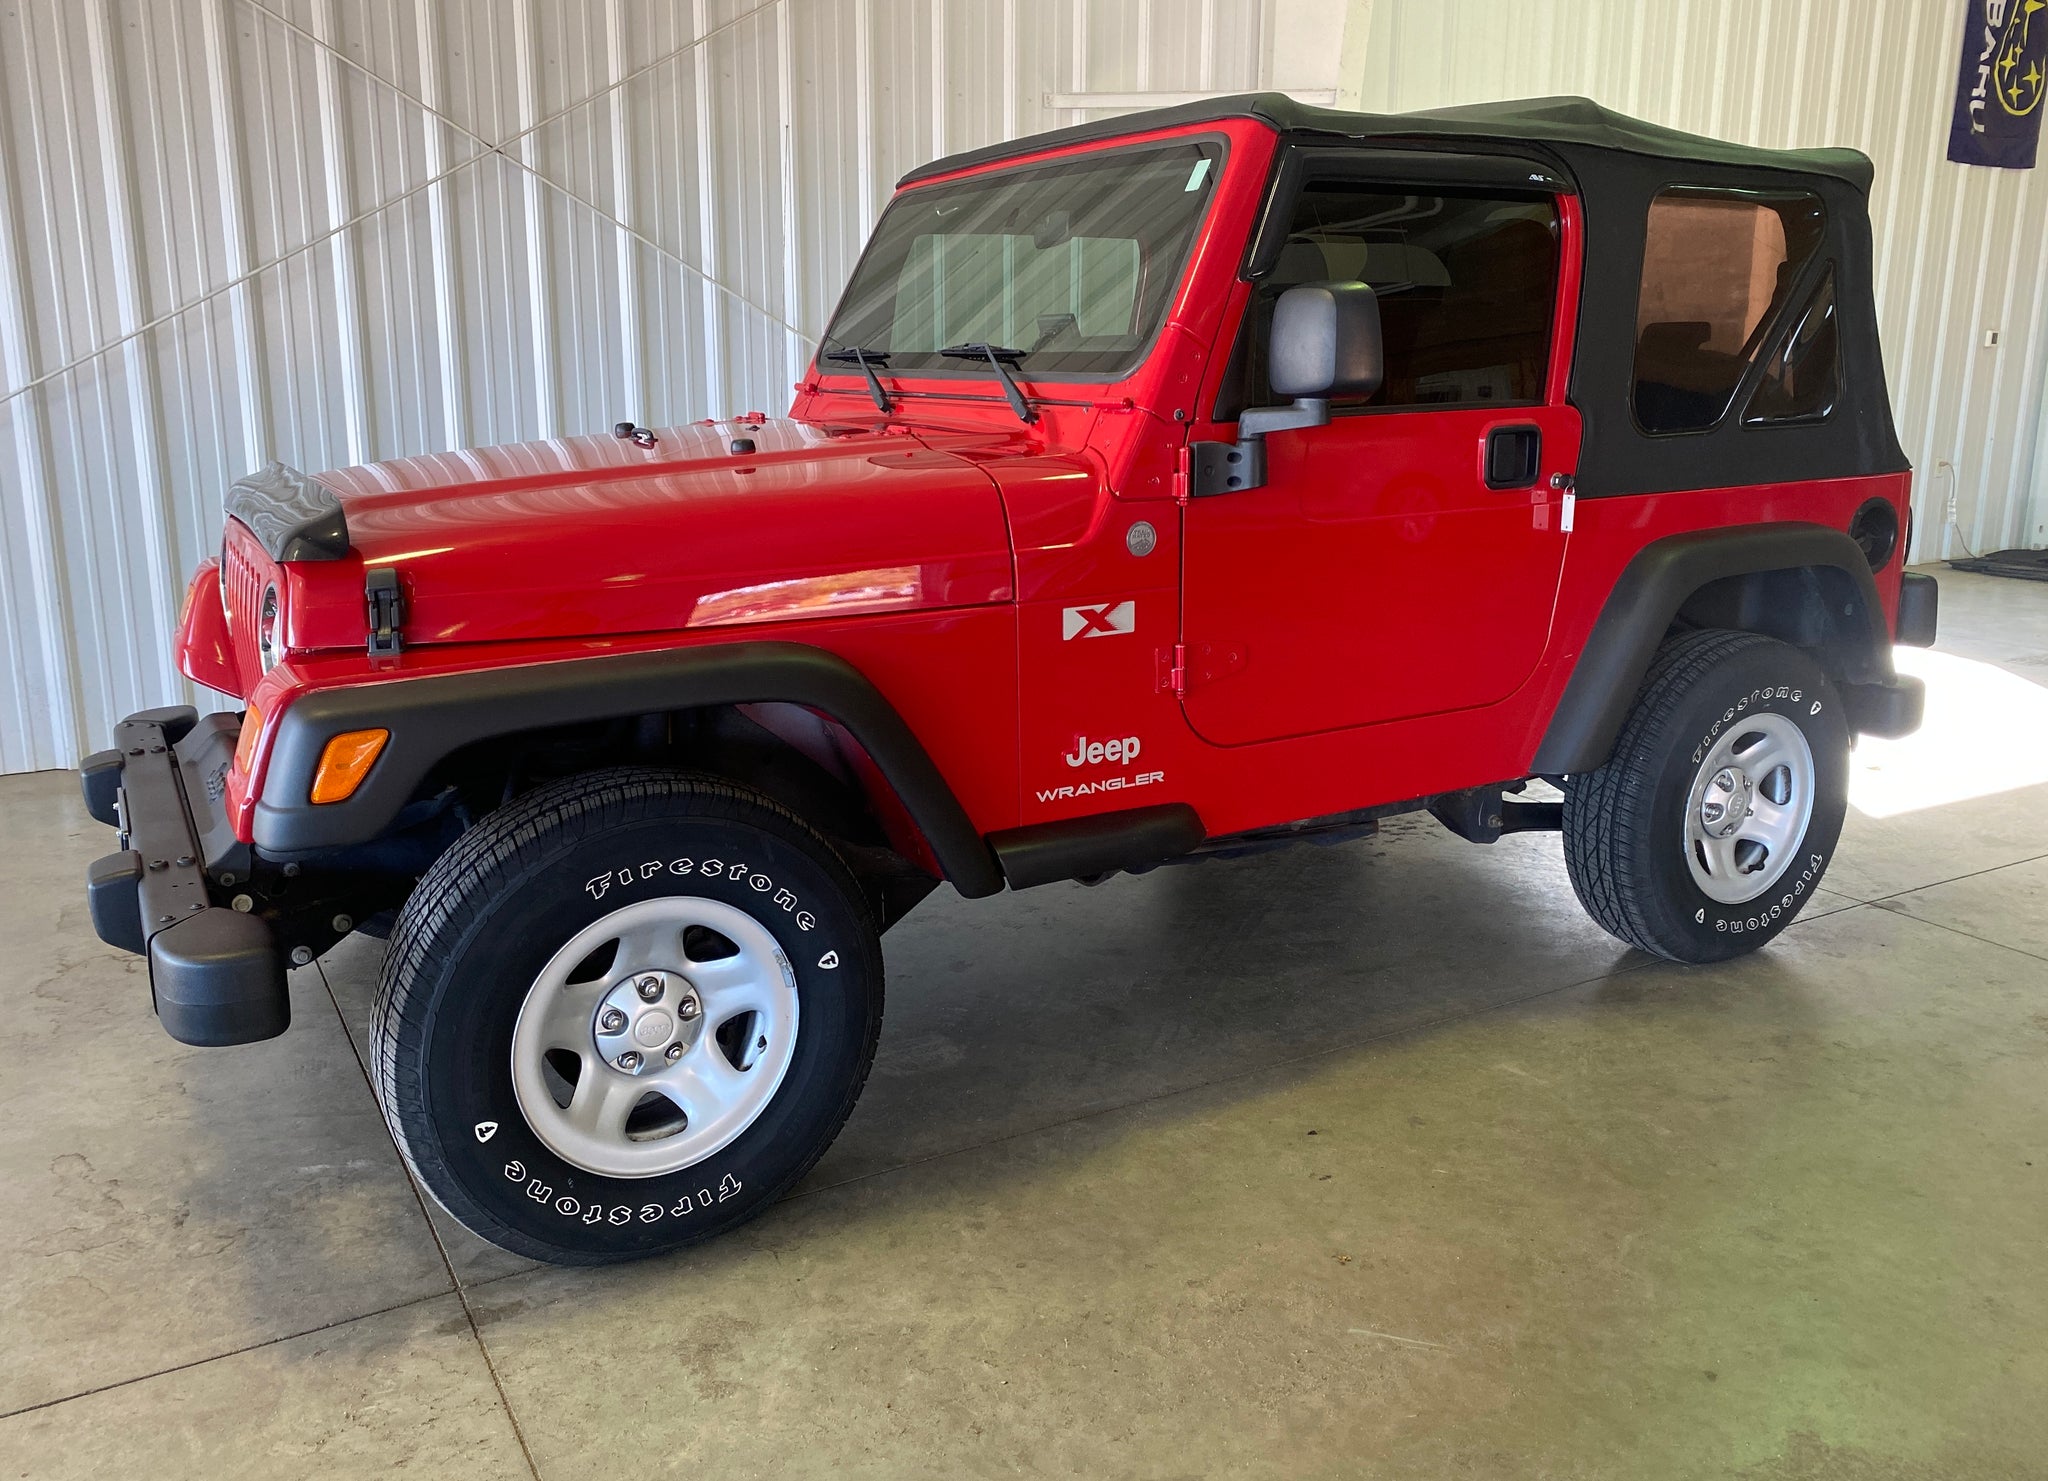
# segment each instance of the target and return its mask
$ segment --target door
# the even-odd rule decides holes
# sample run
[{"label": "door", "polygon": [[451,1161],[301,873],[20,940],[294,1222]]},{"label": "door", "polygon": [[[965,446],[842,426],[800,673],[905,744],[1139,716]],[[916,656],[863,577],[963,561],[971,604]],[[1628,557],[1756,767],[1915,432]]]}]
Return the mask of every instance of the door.
[{"label": "door", "polygon": [[1366,280],[1379,296],[1387,371],[1372,397],[1334,402],[1328,425],[1268,435],[1264,486],[1189,500],[1184,509],[1183,704],[1193,730],[1215,745],[1237,745],[1483,706],[1505,699],[1529,677],[1543,653],[1562,564],[1580,426],[1553,365],[1564,213],[1556,196],[1497,187],[1442,189],[1313,178],[1301,187],[1284,247],[1251,298],[1223,415],[1274,400],[1263,381],[1263,348],[1273,300],[1288,286],[1318,280]]}]

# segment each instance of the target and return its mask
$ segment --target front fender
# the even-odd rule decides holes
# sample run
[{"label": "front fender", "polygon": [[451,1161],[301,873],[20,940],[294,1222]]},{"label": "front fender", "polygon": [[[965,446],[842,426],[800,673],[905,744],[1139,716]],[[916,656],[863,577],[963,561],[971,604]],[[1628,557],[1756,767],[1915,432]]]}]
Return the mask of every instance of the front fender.
[{"label": "front fender", "polygon": [[[279,721],[254,816],[254,844],[267,855],[303,854],[366,842],[384,832],[442,758],[471,743],[538,728],[715,705],[784,702],[815,709],[842,724],[869,753],[927,840],[946,877],[967,897],[994,894],[1004,884],[991,852],[915,734],[869,681],[846,660],[818,648],[785,641],[755,641],[646,653],[585,658],[318,690],[292,702]],[[308,801],[315,768],[327,741],[337,733],[366,728],[387,728],[391,738],[355,794],[343,802],[316,804]]]}]

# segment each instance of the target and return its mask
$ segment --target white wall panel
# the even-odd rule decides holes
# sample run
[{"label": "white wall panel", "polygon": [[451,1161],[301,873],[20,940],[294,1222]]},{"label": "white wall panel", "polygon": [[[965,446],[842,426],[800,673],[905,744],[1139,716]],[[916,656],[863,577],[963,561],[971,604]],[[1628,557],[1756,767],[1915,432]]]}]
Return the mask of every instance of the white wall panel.
[{"label": "white wall panel", "polygon": [[888,0],[21,0],[0,12],[0,771],[67,765],[126,709],[188,696],[168,657],[183,576],[218,544],[225,484],[273,455],[309,469],[446,448],[781,406],[895,177],[935,155],[1100,115],[1088,97],[1281,87],[1340,90],[1348,104],[1387,109],[1573,91],[1673,125],[1765,144],[1852,143],[1875,158],[1880,314],[1901,438],[1919,469],[1920,555],[2048,541],[2048,260],[2041,252],[2048,198],[2029,174],[1961,169],[1942,160],[1961,0]]},{"label": "white wall panel", "polygon": [[[1965,168],[1944,159],[1964,9],[1961,0],[1657,0],[1370,0],[1365,69],[1354,101],[1365,109],[1390,111],[1525,96],[1576,93],[1673,127],[1774,147],[1849,145],[1870,154],[1877,170],[1872,205],[1882,338],[1899,437],[1916,468],[1917,559],[1933,559],[2017,545],[2048,545],[2048,419],[2042,412],[2048,357],[2048,190],[2035,184],[2038,172]],[[1996,349],[1982,343],[1992,328],[2001,334]]]},{"label": "white wall panel", "polygon": [[1275,0],[18,0],[0,14],[0,772],[69,765],[130,708],[198,697],[170,666],[170,640],[186,574],[219,544],[222,491],[271,456],[311,470],[447,448],[783,407],[875,215],[901,173],[933,157],[1088,116],[1045,103],[1054,93],[1258,87]]}]

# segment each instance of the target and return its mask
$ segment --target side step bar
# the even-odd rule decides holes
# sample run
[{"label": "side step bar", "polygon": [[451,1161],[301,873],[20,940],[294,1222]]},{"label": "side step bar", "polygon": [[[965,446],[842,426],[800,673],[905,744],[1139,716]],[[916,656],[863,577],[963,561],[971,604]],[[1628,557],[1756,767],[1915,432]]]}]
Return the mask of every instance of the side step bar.
[{"label": "side step bar", "polygon": [[1190,852],[1206,837],[1199,815],[1188,804],[1166,804],[1006,830],[988,836],[988,841],[1012,890],[1068,879],[1083,879],[1127,869],[1143,869]]}]

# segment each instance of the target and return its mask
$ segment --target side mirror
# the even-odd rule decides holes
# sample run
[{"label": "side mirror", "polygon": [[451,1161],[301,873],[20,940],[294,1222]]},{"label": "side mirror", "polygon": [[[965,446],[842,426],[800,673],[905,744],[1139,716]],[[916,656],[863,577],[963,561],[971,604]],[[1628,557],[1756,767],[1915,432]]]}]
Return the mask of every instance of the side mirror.
[{"label": "side mirror", "polygon": [[1383,382],[1384,360],[1380,315],[1374,290],[1362,282],[1323,282],[1300,285],[1284,292],[1275,303],[1269,343],[1269,380],[1275,393],[1296,398],[1327,398],[1334,394],[1369,396]]},{"label": "side mirror", "polygon": [[1372,288],[1361,282],[1321,282],[1300,285],[1284,291],[1275,303],[1268,348],[1269,382],[1275,392],[1292,397],[1292,405],[1249,408],[1238,415],[1238,443],[1196,443],[1193,448],[1189,492],[1197,497],[1256,488],[1265,483],[1264,438],[1268,433],[1327,424],[1331,395],[1371,395],[1384,381],[1384,352],[1377,298]]}]

